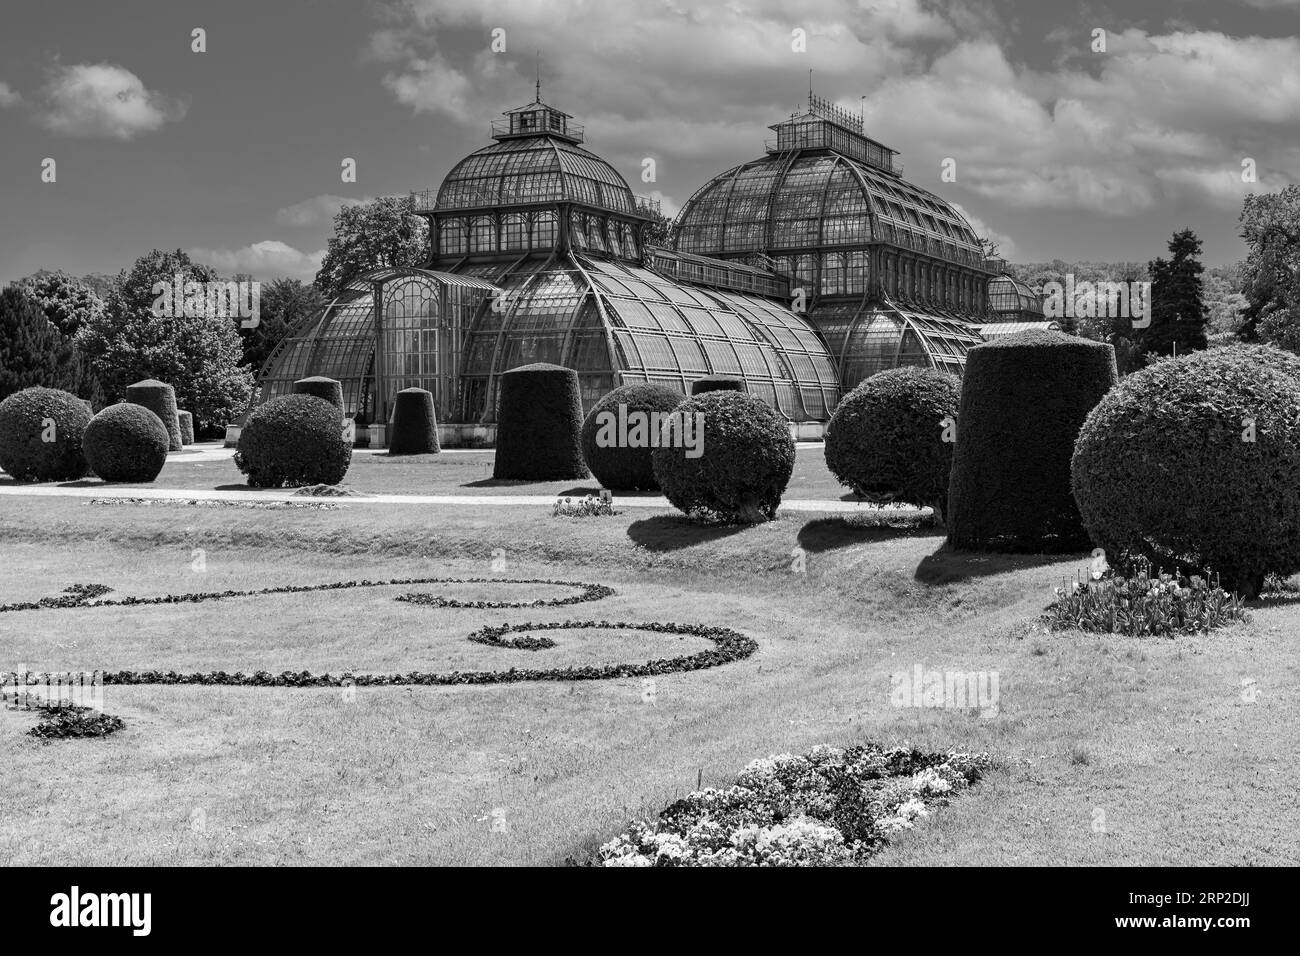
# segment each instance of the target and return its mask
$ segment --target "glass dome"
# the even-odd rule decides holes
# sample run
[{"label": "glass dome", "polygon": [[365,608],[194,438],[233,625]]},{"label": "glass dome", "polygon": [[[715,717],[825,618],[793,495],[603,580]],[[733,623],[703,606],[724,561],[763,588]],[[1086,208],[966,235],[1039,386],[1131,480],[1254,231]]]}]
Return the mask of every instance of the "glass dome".
[{"label": "glass dome", "polygon": [[620,213],[634,213],[634,198],[630,187],[614,168],[591,152],[556,136],[542,135],[504,139],[471,154],[455,166],[444,180],[437,194],[437,206],[443,210],[512,206],[535,203],[576,202]]},{"label": "glass dome", "polygon": [[989,281],[989,299],[994,321],[1032,321],[1036,318],[1041,319],[1044,313],[1041,298],[1028,284],[1005,273]]}]

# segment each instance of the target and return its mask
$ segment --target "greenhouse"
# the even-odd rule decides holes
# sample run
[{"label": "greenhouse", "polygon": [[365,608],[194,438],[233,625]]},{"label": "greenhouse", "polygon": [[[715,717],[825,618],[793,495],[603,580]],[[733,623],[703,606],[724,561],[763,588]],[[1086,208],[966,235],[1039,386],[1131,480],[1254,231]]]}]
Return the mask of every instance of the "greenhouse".
[{"label": "greenhouse", "polygon": [[396,391],[413,385],[432,391],[440,422],[482,426],[494,423],[500,374],[527,363],[550,362],[576,369],[587,406],[621,383],[660,382],[687,392],[695,379],[716,374],[740,376],[748,388],[792,422],[825,422],[844,391],[877,370],[916,364],[961,373],[967,349],[983,340],[974,324],[985,320],[989,281],[997,270],[964,218],[944,201],[902,180],[893,151],[865,137],[850,115],[812,97],[808,112],[781,124],[765,158],[730,169],[697,192],[682,210],[672,243],[656,245],[646,239],[660,212],[654,201],[634,195],[619,172],[583,145],[585,133],[570,115],[543,102],[538,98],[492,124],[492,143],[455,164],[436,192],[415,193],[415,211],[430,223],[430,256],[421,268],[382,269],[360,276],[321,312],[294,328],[261,369],[261,401],[287,393],[298,378],[321,374],[343,382],[346,413],[362,424],[386,422]]}]

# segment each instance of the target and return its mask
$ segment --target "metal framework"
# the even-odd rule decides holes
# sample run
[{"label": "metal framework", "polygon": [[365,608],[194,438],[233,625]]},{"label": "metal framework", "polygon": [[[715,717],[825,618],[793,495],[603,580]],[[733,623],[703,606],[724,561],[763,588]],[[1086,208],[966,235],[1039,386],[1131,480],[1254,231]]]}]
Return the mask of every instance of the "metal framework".
[{"label": "metal framework", "polygon": [[1024,322],[1037,323],[1043,321],[1044,313],[1041,297],[1037,294],[1025,283],[1009,274],[1002,274],[991,280],[988,289],[991,312],[989,316],[990,322]]}]

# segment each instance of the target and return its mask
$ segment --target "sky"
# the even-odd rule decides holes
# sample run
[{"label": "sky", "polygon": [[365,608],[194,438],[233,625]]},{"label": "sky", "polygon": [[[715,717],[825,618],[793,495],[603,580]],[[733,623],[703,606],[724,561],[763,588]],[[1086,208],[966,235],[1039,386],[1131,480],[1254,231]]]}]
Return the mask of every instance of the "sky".
[{"label": "sky", "polygon": [[[1171,232],[1190,227],[1203,239],[1205,263],[1222,266],[1245,256],[1236,224],[1244,194],[1277,190],[1300,176],[1300,0],[1134,0],[1064,4],[1041,0],[700,0],[170,0],[16,0],[7,6],[0,41],[0,284],[44,268],[113,274],[153,248],[180,249],[226,273],[313,278],[331,231],[331,216],[346,202],[436,187],[458,159],[490,142],[489,125],[503,110],[531,102],[539,59],[543,97],[586,125],[586,144],[672,215],[709,177],[763,154],[769,126],[805,105],[811,68],[816,93],[864,116],[866,133],[900,152],[906,178],[954,203],[1011,261],[1145,261],[1163,254]],[[356,162],[356,182],[341,180],[346,158]],[[205,51],[195,51],[194,30],[202,29]]]}]

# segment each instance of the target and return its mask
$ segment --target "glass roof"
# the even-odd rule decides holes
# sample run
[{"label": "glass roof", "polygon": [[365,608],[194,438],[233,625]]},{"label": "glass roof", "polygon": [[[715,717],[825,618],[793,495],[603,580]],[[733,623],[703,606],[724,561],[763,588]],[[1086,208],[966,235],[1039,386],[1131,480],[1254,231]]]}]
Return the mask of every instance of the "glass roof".
[{"label": "glass roof", "polygon": [[774,250],[784,247],[823,247],[864,244],[884,239],[916,248],[934,249],[937,254],[955,260],[982,254],[978,237],[961,214],[937,196],[871,166],[835,152],[776,153],[729,169],[702,187],[688,201],[677,220],[674,245],[681,251],[715,255]]},{"label": "glass roof", "polygon": [[571,201],[623,213],[634,212],[633,194],[627,183],[612,166],[582,147],[552,136],[542,135],[502,140],[472,153],[454,167],[444,180],[438,192],[437,203],[438,208],[497,207],[531,203]]},{"label": "glass roof", "polygon": [[988,289],[989,293],[990,306],[994,312],[1012,319],[1021,317],[1022,313],[1030,313],[1040,316],[1044,314],[1041,298],[1025,283],[1005,273],[990,280]]}]

